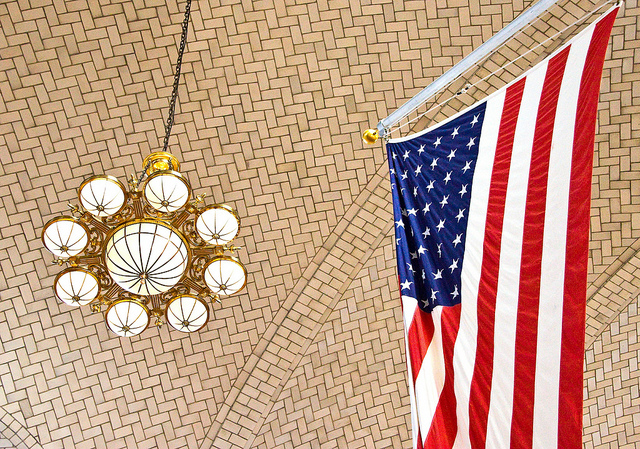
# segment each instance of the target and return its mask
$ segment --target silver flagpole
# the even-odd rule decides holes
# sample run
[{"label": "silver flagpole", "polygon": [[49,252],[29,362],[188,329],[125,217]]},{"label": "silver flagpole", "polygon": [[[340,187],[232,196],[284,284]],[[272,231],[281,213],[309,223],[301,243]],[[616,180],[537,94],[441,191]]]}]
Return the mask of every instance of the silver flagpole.
[{"label": "silver flagpole", "polygon": [[451,83],[475,64],[484,58],[526,26],[537,18],[558,2],[558,0],[540,0],[472,52],[456,64],[390,115],[379,122],[376,130],[367,130],[362,137],[366,143],[374,143],[379,136],[384,137],[388,129],[396,124],[418,108],[434,95]]}]

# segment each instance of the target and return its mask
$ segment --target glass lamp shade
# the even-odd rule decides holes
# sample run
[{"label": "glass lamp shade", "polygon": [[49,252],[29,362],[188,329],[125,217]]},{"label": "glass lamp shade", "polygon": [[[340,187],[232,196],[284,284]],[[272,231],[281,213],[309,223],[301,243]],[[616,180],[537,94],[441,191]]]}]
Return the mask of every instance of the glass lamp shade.
[{"label": "glass lamp shade", "polygon": [[148,203],[156,210],[166,213],[173,212],[181,208],[188,202],[191,192],[191,188],[187,180],[178,172],[167,170],[155,171],[147,180],[144,189],[144,195]]},{"label": "glass lamp shade", "polygon": [[223,204],[217,204],[203,209],[196,221],[196,229],[201,238],[208,243],[215,245],[224,245],[232,241],[238,235],[240,222],[239,218],[235,210],[228,206]]},{"label": "glass lamp shade", "polygon": [[61,216],[53,219],[46,223],[42,232],[42,240],[45,247],[56,256],[62,258],[68,258],[79,254],[85,250],[89,242],[89,231],[86,226],[73,217],[67,216]]},{"label": "glass lamp shade", "polygon": [[93,273],[84,269],[75,267],[71,267],[64,270],[57,275],[54,284],[54,289],[56,297],[65,303],[71,306],[80,306],[85,305],[97,298],[100,292],[100,286],[97,276]]},{"label": "glass lamp shade", "polygon": [[165,313],[167,322],[175,329],[182,332],[194,332],[199,330],[206,325],[209,317],[209,309],[206,303],[201,298],[191,295],[180,295],[171,299],[167,305]]},{"label": "glass lamp shade", "polygon": [[148,326],[150,322],[150,312],[147,306],[141,302],[135,299],[118,299],[111,304],[105,313],[105,320],[109,329],[119,336],[126,337],[137,335],[144,331]]},{"label": "glass lamp shade", "polygon": [[213,258],[205,268],[204,273],[204,279],[207,286],[214,294],[223,295],[231,295],[241,290],[246,284],[247,273],[246,269],[235,257],[221,255]]},{"label": "glass lamp shade", "polygon": [[120,211],[124,205],[126,200],[126,190],[122,183],[112,176],[104,175],[95,175],[85,180],[81,185],[78,192],[80,202],[86,211],[97,217],[106,217],[114,214]]},{"label": "glass lamp shade", "polygon": [[169,225],[157,220],[149,219],[144,219],[126,223],[118,227],[107,241],[104,254],[106,266],[113,280],[125,290],[138,295],[149,295],[158,294],[168,290],[172,287],[181,279],[189,264],[190,254],[186,241],[180,233]]}]

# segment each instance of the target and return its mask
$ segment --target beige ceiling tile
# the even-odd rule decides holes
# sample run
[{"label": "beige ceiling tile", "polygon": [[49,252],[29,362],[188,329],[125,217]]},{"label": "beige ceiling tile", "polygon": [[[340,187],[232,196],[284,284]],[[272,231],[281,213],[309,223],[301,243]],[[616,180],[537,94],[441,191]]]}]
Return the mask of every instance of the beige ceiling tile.
[{"label": "beige ceiling tile", "polygon": [[[211,322],[196,335],[181,335],[164,327],[124,341],[107,332],[101,315],[56,303],[51,287],[58,269],[41,247],[40,232],[48,219],[68,211],[66,202],[77,202],[77,188],[84,177],[105,172],[123,180],[162,144],[184,5],[184,1],[47,1],[0,3],[0,361],[0,437],[17,447],[267,447],[271,448],[368,447],[409,447],[411,436],[402,326],[394,258],[387,162],[383,146],[364,147],[360,133],[396,108],[520,13],[530,2],[439,1],[436,8],[424,1],[396,2],[194,2],[170,147],[196,191],[208,193],[207,202],[229,202],[242,216],[239,256],[250,272],[247,290],[212,307]],[[584,447],[636,447],[638,438],[636,302],[640,286],[637,257],[640,246],[640,174],[636,9],[627,4],[616,22],[602,80],[594,160],[587,322]],[[560,2],[560,6],[482,65],[475,78],[462,79],[441,95],[440,101],[500,68],[505,62],[581,16],[594,2]],[[494,91],[552,50],[536,51],[478,84],[402,132],[421,129]]]}]

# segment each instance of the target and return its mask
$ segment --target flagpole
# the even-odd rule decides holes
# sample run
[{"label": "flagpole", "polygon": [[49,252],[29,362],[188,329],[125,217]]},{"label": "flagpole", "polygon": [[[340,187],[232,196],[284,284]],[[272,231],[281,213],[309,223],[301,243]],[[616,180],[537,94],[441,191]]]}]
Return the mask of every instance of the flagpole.
[{"label": "flagpole", "polygon": [[443,89],[476,64],[489,55],[497,48],[512,37],[518,32],[532,22],[558,2],[558,0],[540,0],[528,9],[472,52],[456,64],[390,115],[379,122],[376,130],[367,130],[362,138],[368,143],[373,143],[377,140],[378,136],[385,137],[388,129],[396,124],[418,108],[439,91]]}]

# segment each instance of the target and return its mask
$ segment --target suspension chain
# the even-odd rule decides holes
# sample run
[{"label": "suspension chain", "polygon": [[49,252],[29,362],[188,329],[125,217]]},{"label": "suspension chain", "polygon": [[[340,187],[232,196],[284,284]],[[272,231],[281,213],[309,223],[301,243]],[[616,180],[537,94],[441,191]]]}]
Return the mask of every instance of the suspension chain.
[{"label": "suspension chain", "polygon": [[183,55],[186,45],[187,36],[191,5],[191,0],[186,0],[186,3],[184,19],[182,25],[182,30],[174,79],[172,95],[169,107],[169,113],[165,128],[165,133],[163,149],[166,152],[168,148],[170,134],[174,121],[175,108],[177,99],[179,82],[181,71],[181,67]]}]

